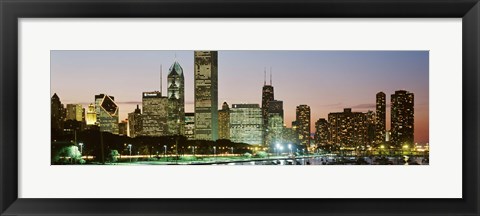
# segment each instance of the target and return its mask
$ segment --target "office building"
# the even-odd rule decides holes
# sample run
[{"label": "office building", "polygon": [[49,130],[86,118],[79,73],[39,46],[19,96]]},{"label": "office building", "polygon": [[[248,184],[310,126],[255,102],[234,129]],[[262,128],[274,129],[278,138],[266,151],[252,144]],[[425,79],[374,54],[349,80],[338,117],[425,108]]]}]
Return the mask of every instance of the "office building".
[{"label": "office building", "polygon": [[168,129],[169,135],[184,135],[185,105],[185,98],[184,94],[185,90],[184,83],[184,77],[183,70],[179,63],[176,60],[172,65],[169,70],[168,79],[167,93],[168,101]]},{"label": "office building", "polygon": [[122,120],[119,124],[118,122],[119,134],[119,135],[123,136],[127,136],[129,134],[128,127],[128,119],[124,119],[126,120]]},{"label": "office building", "polygon": [[268,114],[270,101],[274,101],[274,88],[272,84],[272,80],[271,78],[272,76],[270,71],[270,83],[271,84],[267,85],[266,78],[266,69],[264,72],[264,84],[262,88],[262,109],[263,129],[263,133],[264,145],[268,145],[264,142],[267,142],[268,131],[268,126],[269,126],[268,122],[269,116]]},{"label": "office building", "polygon": [[164,136],[168,134],[167,118],[168,108],[168,98],[162,96],[161,92],[157,91],[151,92],[142,92],[142,107],[143,111],[142,116],[142,135],[147,136]]},{"label": "office building", "polygon": [[230,110],[230,140],[234,142],[251,144],[254,145],[259,145],[263,143],[263,127],[262,110],[258,104],[233,104]]},{"label": "office building", "polygon": [[184,134],[188,140],[194,140],[195,138],[194,131],[195,133],[195,117],[194,113],[185,113],[185,125]]},{"label": "office building", "polygon": [[222,106],[222,109],[218,111],[218,124],[219,130],[218,128],[219,139],[230,139],[230,111],[229,106],[225,101]]},{"label": "office building", "polygon": [[54,93],[54,94],[51,98],[51,127],[52,129],[60,131],[63,130],[64,113],[65,113],[63,104],[61,103],[60,99],[56,93]]},{"label": "office building", "polygon": [[142,134],[143,124],[141,110],[140,111],[139,106],[137,103],[137,106],[134,112],[128,113],[128,136],[134,138],[141,135]]},{"label": "office building", "polygon": [[212,140],[214,141],[218,139],[218,55],[217,51],[195,51],[194,54],[194,101],[195,111],[194,109],[195,117],[195,138],[201,140]]},{"label": "office building", "polygon": [[81,104],[67,104],[66,107],[66,120],[73,120],[81,122],[83,122],[83,108]]},{"label": "office building", "polygon": [[99,127],[101,132],[108,132],[114,134],[118,134],[119,113],[119,109],[118,105],[114,101],[114,97],[103,94],[98,94],[100,95],[95,95],[95,105],[97,120],[97,124]]}]

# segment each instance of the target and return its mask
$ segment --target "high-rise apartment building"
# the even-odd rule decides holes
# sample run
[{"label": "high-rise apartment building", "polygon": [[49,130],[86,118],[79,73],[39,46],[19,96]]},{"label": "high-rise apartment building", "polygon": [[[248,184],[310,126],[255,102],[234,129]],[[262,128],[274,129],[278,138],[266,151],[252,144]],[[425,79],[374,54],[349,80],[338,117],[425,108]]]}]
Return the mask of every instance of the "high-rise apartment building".
[{"label": "high-rise apartment building", "polygon": [[391,95],[391,141],[394,146],[398,147],[406,145],[412,147],[414,140],[414,94],[404,90],[399,90]]},{"label": "high-rise apartment building", "polygon": [[316,144],[320,146],[323,146],[329,144],[330,136],[329,128],[329,124],[326,119],[322,118],[319,118],[315,123],[315,132],[314,139]]},{"label": "high-rise apartment building", "polygon": [[194,51],[194,81],[195,97],[194,101],[195,111],[195,138],[202,140],[218,140],[218,51]]},{"label": "high-rise apartment building", "polygon": [[258,104],[233,104],[230,110],[230,140],[234,142],[245,143],[250,144],[259,145],[263,143],[263,127],[262,110]]},{"label": "high-rise apartment building", "polygon": [[184,78],[183,69],[176,60],[172,65],[169,70],[168,79],[167,93],[168,101],[168,129],[169,135],[184,135],[185,113],[185,98],[184,94],[185,90],[184,83]]},{"label": "high-rise apartment building", "polygon": [[143,111],[142,116],[142,135],[147,136],[164,136],[168,134],[167,116],[168,110],[168,98],[162,96],[161,92],[157,91],[151,92],[142,92],[142,107]]},{"label": "high-rise apartment building", "polygon": [[335,145],[342,147],[348,147],[367,146],[367,116],[365,113],[357,112],[352,112],[351,108],[345,108],[343,112],[329,113],[328,117],[328,121],[330,130],[330,142]]},{"label": "high-rise apartment building", "polygon": [[310,131],[310,107],[307,105],[298,105],[296,109],[296,116],[297,130],[299,138],[299,139],[302,145],[307,146],[310,144],[310,136],[311,138]]},{"label": "high-rise apartment building", "polygon": [[375,129],[375,142],[378,144],[382,143],[385,141],[386,131],[386,97],[385,93],[379,91],[376,95],[376,111],[375,116],[376,114]]},{"label": "high-rise apartment building", "polygon": [[97,120],[97,124],[102,132],[108,132],[114,134],[119,134],[118,128],[119,118],[119,109],[118,105],[114,101],[114,97],[103,94],[98,94],[100,95],[95,95],[95,105]]},{"label": "high-rise apartment building", "polygon": [[218,128],[219,139],[230,139],[230,111],[229,106],[225,101],[222,106],[222,109],[218,111],[218,124],[219,130]]}]

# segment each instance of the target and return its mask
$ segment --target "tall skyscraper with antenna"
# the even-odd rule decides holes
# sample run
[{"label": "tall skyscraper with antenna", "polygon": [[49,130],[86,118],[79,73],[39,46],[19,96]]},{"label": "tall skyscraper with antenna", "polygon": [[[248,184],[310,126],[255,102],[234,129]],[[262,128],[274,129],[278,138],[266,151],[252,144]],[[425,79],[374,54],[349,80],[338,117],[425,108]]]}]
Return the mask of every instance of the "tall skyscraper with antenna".
[{"label": "tall skyscraper with antenna", "polygon": [[263,127],[263,144],[265,147],[266,143],[266,138],[268,134],[268,122],[269,112],[268,112],[270,101],[274,101],[274,88],[272,84],[272,71],[270,67],[270,83],[271,84],[267,85],[266,78],[266,67],[264,70],[264,85],[262,89],[262,106],[261,111],[262,109]]},{"label": "tall skyscraper with antenna", "polygon": [[184,135],[185,115],[185,98],[184,94],[185,90],[184,85],[184,78],[183,69],[176,59],[175,61],[169,69],[167,90],[168,104],[168,129],[169,135]]}]

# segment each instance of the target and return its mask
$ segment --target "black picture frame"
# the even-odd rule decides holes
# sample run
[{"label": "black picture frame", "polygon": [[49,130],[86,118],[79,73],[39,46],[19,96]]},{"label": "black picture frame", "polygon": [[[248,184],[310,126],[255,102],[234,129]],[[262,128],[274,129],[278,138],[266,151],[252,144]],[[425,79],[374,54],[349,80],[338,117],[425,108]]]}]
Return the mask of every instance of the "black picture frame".
[{"label": "black picture frame", "polygon": [[[479,124],[479,94],[480,6],[477,0],[333,0],[149,0],[138,1],[132,0],[114,1],[104,0],[0,0],[1,31],[0,63],[1,67],[0,110],[0,189],[1,193],[0,202],[1,215],[480,215],[479,204]],[[86,17],[94,18],[141,17],[212,17],[217,18],[234,17],[287,18],[303,17],[360,17],[383,18],[387,17],[424,18],[435,18],[452,17],[463,18],[462,26],[463,72],[462,76],[463,122],[463,162],[463,199],[457,199],[18,199],[18,192],[18,98],[18,19],[23,17],[34,18],[53,17],[57,18]]]}]

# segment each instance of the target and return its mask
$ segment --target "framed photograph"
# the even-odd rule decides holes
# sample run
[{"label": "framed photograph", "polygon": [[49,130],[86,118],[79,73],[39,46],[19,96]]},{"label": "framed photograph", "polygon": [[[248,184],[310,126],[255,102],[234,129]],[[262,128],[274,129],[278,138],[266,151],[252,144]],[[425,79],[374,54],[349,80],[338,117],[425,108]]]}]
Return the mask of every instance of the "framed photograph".
[{"label": "framed photograph", "polygon": [[1,215],[302,215],[479,215],[479,139],[479,18],[480,6],[477,1],[338,1],[323,0],[303,1],[133,1],[47,0],[17,1],[1,0],[0,5],[1,20],[0,163]]}]

